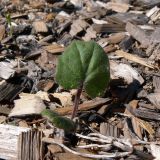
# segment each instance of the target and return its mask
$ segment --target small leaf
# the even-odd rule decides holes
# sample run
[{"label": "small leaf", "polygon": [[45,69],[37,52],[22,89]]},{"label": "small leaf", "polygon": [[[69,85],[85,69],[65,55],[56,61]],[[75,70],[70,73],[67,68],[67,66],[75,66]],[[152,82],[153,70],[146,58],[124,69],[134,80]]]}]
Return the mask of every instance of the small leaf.
[{"label": "small leaf", "polygon": [[105,90],[107,87],[109,83],[110,77],[109,66],[109,62],[108,58],[103,49],[103,48],[96,43],[92,41],[87,42],[81,41],[73,41],[66,49],[63,54],[59,58],[56,75],[56,81],[66,89],[73,89],[78,88],[82,83],[83,85],[85,90],[88,95],[92,97],[103,95]]},{"label": "small leaf", "polygon": [[53,118],[54,117],[55,117],[60,115],[56,112],[54,112],[48,109],[44,109],[41,113],[42,116],[49,119],[49,120]]},{"label": "small leaf", "polygon": [[59,114],[55,112],[48,109],[46,109],[42,111],[41,114],[44,118],[45,117],[54,124],[57,128],[64,129],[64,131],[69,132],[74,131],[75,129],[75,123],[71,120],[68,118],[60,116]]},{"label": "small leaf", "polygon": [[52,122],[54,122],[52,123],[56,125],[55,126],[61,129],[63,129],[67,132],[70,132],[75,130],[75,123],[71,120],[68,118],[60,116],[56,116],[58,117],[53,118]]}]

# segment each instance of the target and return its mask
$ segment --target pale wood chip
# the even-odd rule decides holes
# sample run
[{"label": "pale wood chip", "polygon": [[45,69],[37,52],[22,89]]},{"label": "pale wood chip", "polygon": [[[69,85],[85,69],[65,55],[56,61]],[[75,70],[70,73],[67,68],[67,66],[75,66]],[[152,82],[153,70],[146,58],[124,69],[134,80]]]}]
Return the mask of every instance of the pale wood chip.
[{"label": "pale wood chip", "polygon": [[148,63],[150,62],[147,62],[147,60],[143,58],[141,58],[135,55],[130,54],[130,53],[125,52],[121,50],[118,50],[114,53],[117,55],[125,58],[129,60],[140,64],[150,68],[152,69],[156,68],[152,65]]},{"label": "pale wood chip", "polygon": [[43,32],[44,33],[48,32],[48,29],[46,23],[42,21],[35,21],[34,23],[33,21],[33,26],[36,32],[39,33]]}]

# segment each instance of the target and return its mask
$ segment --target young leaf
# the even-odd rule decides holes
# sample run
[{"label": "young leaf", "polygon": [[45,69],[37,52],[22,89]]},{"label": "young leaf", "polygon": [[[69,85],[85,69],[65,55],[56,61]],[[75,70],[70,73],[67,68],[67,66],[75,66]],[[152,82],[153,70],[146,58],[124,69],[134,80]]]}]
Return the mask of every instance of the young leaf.
[{"label": "young leaf", "polygon": [[64,131],[69,132],[74,131],[75,129],[75,123],[71,120],[68,118],[60,116],[59,114],[55,112],[48,109],[46,109],[42,111],[41,114],[42,116],[46,118],[55,125],[55,127],[62,129],[64,129]]},{"label": "young leaf", "polygon": [[63,54],[59,58],[56,75],[56,81],[62,86],[66,89],[72,89],[79,88],[82,84],[87,94],[93,98],[97,96],[101,96],[104,92],[108,85],[110,78],[109,66],[109,62],[108,58],[103,49],[103,48],[96,43],[92,41],[87,42],[81,41],[73,41],[66,49]]}]

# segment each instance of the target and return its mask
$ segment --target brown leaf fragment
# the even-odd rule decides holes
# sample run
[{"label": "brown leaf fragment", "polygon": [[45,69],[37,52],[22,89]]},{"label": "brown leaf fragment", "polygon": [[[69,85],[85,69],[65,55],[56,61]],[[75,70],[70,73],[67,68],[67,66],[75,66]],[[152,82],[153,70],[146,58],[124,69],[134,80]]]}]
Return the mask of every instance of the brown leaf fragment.
[{"label": "brown leaf fragment", "polygon": [[33,26],[36,32],[39,33],[47,33],[48,31],[48,29],[46,23],[42,21],[35,21],[34,23],[33,21]]},{"label": "brown leaf fragment", "polygon": [[76,36],[76,35],[87,28],[88,24],[87,22],[81,19],[77,19],[79,20],[74,20],[72,26],[71,24],[71,28],[70,32],[69,32],[72,37]]}]

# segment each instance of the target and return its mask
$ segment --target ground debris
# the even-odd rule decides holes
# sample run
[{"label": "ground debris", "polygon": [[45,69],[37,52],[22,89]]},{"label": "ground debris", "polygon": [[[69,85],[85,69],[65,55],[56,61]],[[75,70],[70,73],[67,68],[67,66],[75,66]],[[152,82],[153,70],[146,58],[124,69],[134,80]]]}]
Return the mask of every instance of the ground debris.
[{"label": "ground debris", "polygon": [[[23,134],[19,137],[22,143],[22,150],[25,156],[32,155],[36,152],[35,156],[39,158],[38,154],[40,150],[35,150],[42,146],[43,155],[41,155],[44,160],[57,159],[61,160],[69,158],[76,159],[143,159],[159,159],[160,121],[159,111],[160,109],[160,40],[159,36],[160,32],[160,0],[113,0],[94,1],[92,0],[72,0],[68,1],[50,0],[37,0],[33,1],[29,0],[10,0],[12,1],[1,0],[0,11],[0,100],[0,123],[5,126],[11,126],[10,130],[13,126],[29,128],[29,132]],[[56,127],[48,120],[40,115],[45,108],[52,110],[61,119],[70,118],[75,100],[77,90],[68,90],[61,87],[56,81],[57,64],[59,57],[73,40],[95,41],[102,47],[109,58],[110,64],[110,72],[111,78],[109,86],[102,97],[93,99],[82,90],[77,116],[73,119],[76,125],[76,129],[71,133],[65,131]],[[38,147],[25,151],[25,146],[29,149],[29,145],[24,144],[28,139],[32,139],[31,144],[37,143]],[[8,159],[1,156],[3,153],[0,145],[0,158]],[[9,148],[13,155],[17,155],[13,152],[14,146]],[[42,139],[42,145],[40,142],[36,137]],[[70,60],[74,60],[74,57],[69,57]],[[10,154],[7,149],[7,156]],[[27,160],[32,158],[25,157]]]}]

